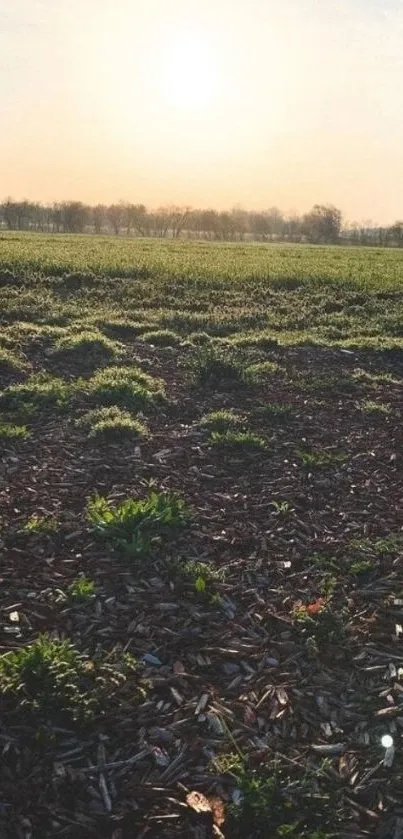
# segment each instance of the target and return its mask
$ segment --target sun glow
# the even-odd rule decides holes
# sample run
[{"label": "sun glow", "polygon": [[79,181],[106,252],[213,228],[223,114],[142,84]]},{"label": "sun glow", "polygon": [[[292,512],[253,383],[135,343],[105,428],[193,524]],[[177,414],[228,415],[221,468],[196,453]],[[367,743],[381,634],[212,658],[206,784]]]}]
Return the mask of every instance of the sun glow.
[{"label": "sun glow", "polygon": [[163,89],[165,97],[170,104],[180,108],[199,108],[209,106],[217,96],[219,84],[219,74],[212,48],[208,41],[194,33],[186,33],[176,38],[166,51],[163,73]]}]

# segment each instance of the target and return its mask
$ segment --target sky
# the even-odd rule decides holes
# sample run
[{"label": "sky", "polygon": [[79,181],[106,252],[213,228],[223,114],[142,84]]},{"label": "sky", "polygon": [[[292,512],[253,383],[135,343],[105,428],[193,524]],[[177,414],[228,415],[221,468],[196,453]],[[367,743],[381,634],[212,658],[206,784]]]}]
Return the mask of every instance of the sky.
[{"label": "sky", "polygon": [[262,209],[276,205],[286,212],[305,212],[315,203],[331,202],[342,209],[347,220],[389,223],[403,216],[403,0],[122,0],[0,0],[0,196],[47,201],[77,199],[92,203],[126,200],[154,207],[168,203],[204,207]]}]

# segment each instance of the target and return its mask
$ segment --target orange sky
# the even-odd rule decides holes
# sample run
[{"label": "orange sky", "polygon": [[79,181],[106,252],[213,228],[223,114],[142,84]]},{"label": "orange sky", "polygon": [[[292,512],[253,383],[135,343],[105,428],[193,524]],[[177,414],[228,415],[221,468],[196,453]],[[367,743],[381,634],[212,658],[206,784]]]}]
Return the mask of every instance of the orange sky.
[{"label": "orange sky", "polygon": [[403,4],[398,0],[202,0],[55,0],[0,0],[0,198],[9,195],[47,201],[75,198],[90,202],[128,200],[155,205],[171,202],[202,206],[263,208],[278,204],[284,211],[308,209],[314,202],[331,201],[342,208],[347,218],[388,223],[403,215]]}]

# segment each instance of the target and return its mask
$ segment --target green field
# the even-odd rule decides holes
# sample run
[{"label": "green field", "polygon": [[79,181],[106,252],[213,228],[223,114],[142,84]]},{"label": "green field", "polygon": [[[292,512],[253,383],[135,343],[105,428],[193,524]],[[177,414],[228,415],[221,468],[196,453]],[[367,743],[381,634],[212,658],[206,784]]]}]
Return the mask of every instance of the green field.
[{"label": "green field", "polygon": [[[400,746],[403,522],[402,499],[403,251],[358,248],[196,243],[3,233],[0,237],[0,504],[1,602],[0,705],[3,755],[0,770],[0,835],[75,839],[196,836],[253,839],[386,835],[401,798],[403,763]],[[384,766],[383,735],[390,734],[397,748]],[[187,796],[193,790],[203,795],[204,815]]]}]

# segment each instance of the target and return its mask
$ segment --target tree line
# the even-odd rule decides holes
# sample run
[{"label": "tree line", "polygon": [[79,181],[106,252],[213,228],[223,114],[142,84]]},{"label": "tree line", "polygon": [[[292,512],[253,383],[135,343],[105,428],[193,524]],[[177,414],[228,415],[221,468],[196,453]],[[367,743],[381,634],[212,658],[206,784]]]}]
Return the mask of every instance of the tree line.
[{"label": "tree line", "polygon": [[12,231],[28,230],[51,233],[108,234],[143,237],[203,239],[213,241],[261,241],[306,242],[316,244],[330,244],[347,243],[365,245],[403,247],[403,221],[398,221],[387,227],[376,226],[370,222],[343,224],[342,211],[330,204],[315,204],[311,211],[301,215],[285,214],[275,207],[262,211],[250,211],[237,207],[229,211],[218,211],[214,209],[197,209],[187,206],[167,205],[154,210],[149,209],[143,204],[124,202],[91,206],[79,201],[67,201],[49,204],[25,200],[19,201],[8,198],[0,204],[0,227]]}]

